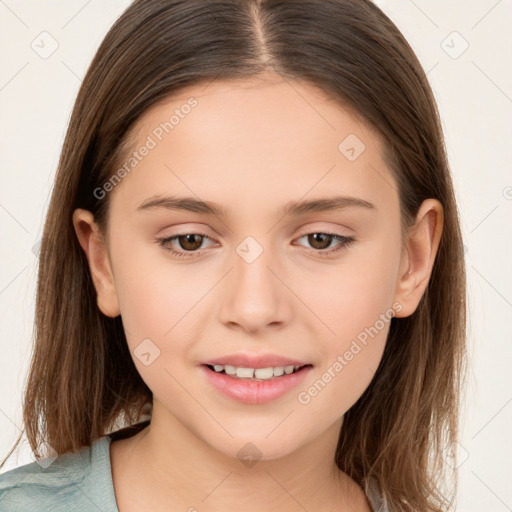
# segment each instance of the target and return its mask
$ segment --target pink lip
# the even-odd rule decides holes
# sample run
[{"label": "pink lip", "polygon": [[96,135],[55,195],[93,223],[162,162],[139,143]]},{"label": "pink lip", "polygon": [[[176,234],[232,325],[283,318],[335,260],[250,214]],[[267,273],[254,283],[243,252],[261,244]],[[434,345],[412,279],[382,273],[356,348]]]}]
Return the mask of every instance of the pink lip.
[{"label": "pink lip", "polygon": [[246,354],[232,354],[234,355],[223,356],[218,358],[203,362],[203,364],[210,365],[228,365],[245,368],[262,368],[288,366],[303,366],[310,363],[302,361],[295,360],[280,356],[271,354],[254,355]]},{"label": "pink lip", "polygon": [[[267,403],[284,395],[303,381],[306,376],[313,367],[309,365],[302,368],[294,373],[277,377],[264,381],[254,381],[234,378],[224,373],[218,373],[212,370],[205,365],[201,365],[201,369],[210,383],[225,395],[234,400],[242,403],[256,405]],[[289,366],[285,364],[258,366],[257,367],[280,366]],[[255,366],[241,366],[254,368]]]}]

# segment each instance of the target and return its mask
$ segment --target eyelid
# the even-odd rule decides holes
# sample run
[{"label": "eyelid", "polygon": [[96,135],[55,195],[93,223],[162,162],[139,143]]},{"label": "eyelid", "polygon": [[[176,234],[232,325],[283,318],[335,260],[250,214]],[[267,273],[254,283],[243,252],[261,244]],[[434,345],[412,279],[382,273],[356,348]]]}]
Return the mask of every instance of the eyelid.
[{"label": "eyelid", "polygon": [[[354,232],[352,229],[347,226],[342,225],[338,224],[333,225],[333,223],[326,223],[319,222],[317,223],[308,223],[307,227],[299,231],[302,233],[299,237],[308,234],[317,233],[321,233],[334,235],[338,236],[347,237],[352,236],[347,233],[343,233],[343,231]],[[328,225],[330,224],[332,225],[326,228],[326,224]]]}]

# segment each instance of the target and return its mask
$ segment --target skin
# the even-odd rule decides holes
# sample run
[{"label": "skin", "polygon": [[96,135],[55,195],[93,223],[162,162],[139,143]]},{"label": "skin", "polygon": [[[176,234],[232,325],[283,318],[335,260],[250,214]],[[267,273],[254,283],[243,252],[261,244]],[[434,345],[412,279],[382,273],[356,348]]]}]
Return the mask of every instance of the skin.
[{"label": "skin", "polygon": [[[299,402],[297,396],[318,380],[366,327],[375,325],[380,316],[398,304],[397,318],[413,314],[429,280],[442,229],[442,206],[434,199],[425,200],[402,246],[398,187],[382,158],[383,139],[354,115],[307,82],[288,82],[273,74],[264,77],[194,86],[146,111],[134,127],[134,150],[141,147],[150,132],[193,95],[199,104],[111,191],[107,233],[102,235],[89,211],[77,209],[73,217],[76,234],[88,260],[102,313],[114,317],[121,313],[128,343],[138,371],[154,394],[152,423],[135,437],[112,442],[111,455],[114,488],[120,512],[139,510],[258,511],[292,511],[371,510],[361,488],[335,465],[333,458],[344,414],[368,386],[381,360],[389,327],[389,321],[307,405]],[[275,353],[314,364],[305,382],[277,400],[261,405],[242,404],[222,395],[205,380],[198,365],[208,359],[238,352]],[[217,203],[230,210],[227,217],[158,208],[136,211],[139,205],[154,194],[188,196]],[[326,198],[335,195],[355,196],[373,204],[375,208],[349,207],[339,210],[283,216],[280,209],[290,201]],[[198,239],[196,253],[187,259],[174,256],[155,239],[204,231],[209,238]],[[335,238],[321,246],[304,235],[325,232],[354,237],[354,241],[326,258],[318,253],[340,246]],[[160,349],[160,355],[147,367],[132,352],[147,337]],[[337,147],[350,134],[356,134],[366,149],[352,162]],[[264,252],[249,264],[235,250],[247,236],[252,236]],[[250,468],[241,462],[236,453],[249,441],[257,447],[262,457]],[[183,253],[188,248],[175,239],[170,245]]]}]

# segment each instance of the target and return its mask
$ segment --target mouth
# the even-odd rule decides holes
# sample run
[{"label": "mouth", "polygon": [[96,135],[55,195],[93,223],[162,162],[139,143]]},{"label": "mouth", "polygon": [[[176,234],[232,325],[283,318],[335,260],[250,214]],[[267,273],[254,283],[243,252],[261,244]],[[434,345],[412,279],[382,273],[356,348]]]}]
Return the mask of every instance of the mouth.
[{"label": "mouth", "polygon": [[313,368],[313,364],[307,364],[279,366],[268,366],[256,368],[247,366],[241,367],[225,364],[221,364],[211,361],[200,365],[201,369],[206,381],[226,397],[235,401],[251,405],[262,405],[281,398],[285,399],[293,389],[303,383]]},{"label": "mouth", "polygon": [[307,368],[312,367],[312,364],[298,365],[293,365],[270,367],[260,368],[238,367],[231,365],[224,365],[216,364],[214,365],[208,364],[203,365],[213,373],[230,377],[234,380],[259,382],[272,381],[294,374],[299,373]]}]

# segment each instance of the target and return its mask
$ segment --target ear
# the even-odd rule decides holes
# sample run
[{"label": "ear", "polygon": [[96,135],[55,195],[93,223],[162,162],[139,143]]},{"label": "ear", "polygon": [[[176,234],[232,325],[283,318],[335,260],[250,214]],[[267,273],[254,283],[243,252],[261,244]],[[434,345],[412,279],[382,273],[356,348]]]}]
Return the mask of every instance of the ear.
[{"label": "ear", "polygon": [[403,306],[395,317],[409,317],[416,309],[428,285],[441,237],[443,226],[443,209],[441,203],[434,199],[427,199],[421,204],[415,222],[409,229],[402,256],[395,294],[395,300]]},{"label": "ear", "polygon": [[79,242],[87,257],[92,278],[97,294],[97,303],[100,310],[107,316],[114,318],[120,314],[120,309],[109,256],[106,244],[91,212],[83,209],[76,209],[73,214],[73,224]]}]

